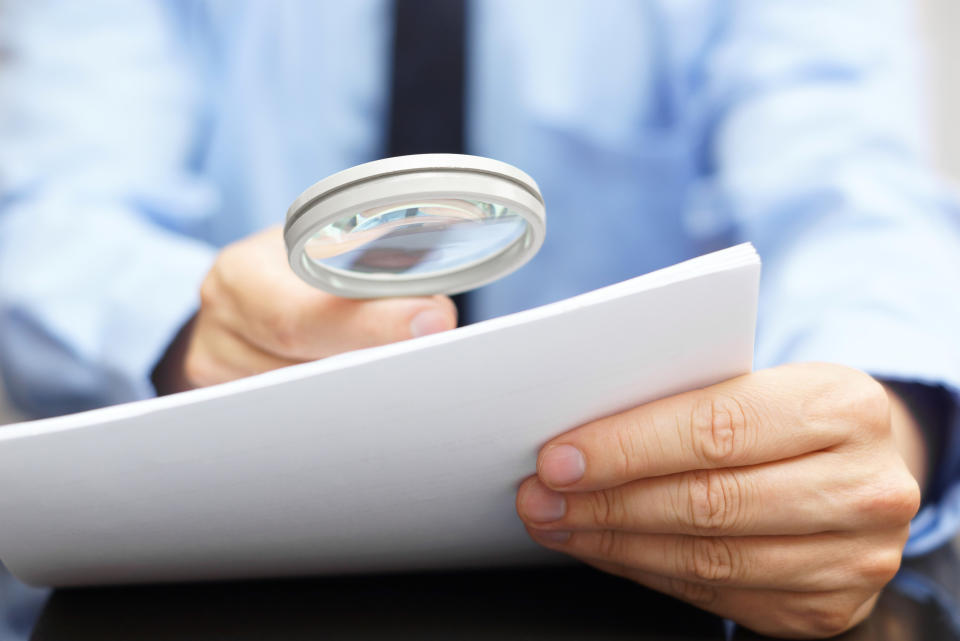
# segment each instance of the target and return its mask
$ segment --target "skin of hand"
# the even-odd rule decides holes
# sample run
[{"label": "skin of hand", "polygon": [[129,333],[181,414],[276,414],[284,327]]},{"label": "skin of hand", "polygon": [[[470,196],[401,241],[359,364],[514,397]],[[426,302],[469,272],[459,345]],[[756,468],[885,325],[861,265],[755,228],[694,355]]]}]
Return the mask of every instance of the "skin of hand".
[{"label": "skin of hand", "polygon": [[874,379],[862,372],[831,364],[797,364],[755,372],[713,386],[663,399],[578,427],[548,442],[539,453],[536,475],[523,482],[517,494],[517,510],[533,539],[542,545],[730,619],[759,633],[791,638],[829,637],[851,628],[869,615],[882,588],[898,571],[912,516],[919,510],[925,458],[922,434],[903,403]]},{"label": "skin of hand", "polygon": [[281,229],[274,227],[227,246],[218,256],[200,288],[200,310],[180,333],[155,371],[154,380],[160,394],[216,384],[302,362],[319,359],[339,353],[389,343],[456,328],[457,314],[453,301],[444,296],[412,298],[356,299],[341,298],[314,288],[301,281],[289,267]]}]

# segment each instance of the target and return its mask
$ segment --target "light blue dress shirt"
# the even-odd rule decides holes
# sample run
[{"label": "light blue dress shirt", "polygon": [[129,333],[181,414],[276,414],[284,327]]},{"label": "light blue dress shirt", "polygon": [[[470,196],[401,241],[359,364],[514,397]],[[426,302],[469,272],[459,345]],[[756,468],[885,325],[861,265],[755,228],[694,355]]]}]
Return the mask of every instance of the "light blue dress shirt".
[{"label": "light blue dress shirt", "polygon": [[[890,0],[476,0],[469,10],[468,151],[514,163],[537,179],[548,204],[549,233],[540,255],[521,271],[476,293],[476,314],[484,319],[563,298],[744,240],[755,243],[764,261],[756,367],[801,360],[838,361],[887,378],[960,388],[960,210],[929,171],[910,3]],[[128,0],[62,3],[23,0],[5,3],[0,26],[0,359],[11,396],[26,410],[39,414],[60,413],[151,396],[149,374],[173,336],[198,306],[198,286],[220,246],[282,220],[288,204],[306,187],[327,174],[383,155],[388,104],[391,8],[389,0],[132,2]],[[960,439],[951,437],[934,486],[941,501],[926,506],[916,520],[907,553],[923,552],[950,537],[960,525]]]}]

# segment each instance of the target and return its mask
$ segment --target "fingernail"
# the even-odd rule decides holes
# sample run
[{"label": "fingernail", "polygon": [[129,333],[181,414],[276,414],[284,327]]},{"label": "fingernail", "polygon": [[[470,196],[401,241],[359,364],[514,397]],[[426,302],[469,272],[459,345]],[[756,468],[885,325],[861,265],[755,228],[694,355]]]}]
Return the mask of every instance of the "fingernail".
[{"label": "fingernail", "polygon": [[413,318],[410,324],[410,329],[411,335],[415,338],[441,332],[449,329],[450,322],[447,315],[436,309],[428,309],[420,312]]},{"label": "fingernail", "polygon": [[542,455],[538,474],[543,481],[552,486],[565,486],[579,481],[585,473],[585,459],[581,452],[574,446],[565,444],[552,447]]},{"label": "fingernail", "polygon": [[526,519],[534,522],[543,523],[555,521],[562,518],[566,512],[566,501],[564,496],[551,490],[538,481],[534,480],[528,486],[521,496],[521,512]]},{"label": "fingernail", "polygon": [[534,537],[545,542],[558,544],[568,542],[572,532],[566,531],[532,530]]}]

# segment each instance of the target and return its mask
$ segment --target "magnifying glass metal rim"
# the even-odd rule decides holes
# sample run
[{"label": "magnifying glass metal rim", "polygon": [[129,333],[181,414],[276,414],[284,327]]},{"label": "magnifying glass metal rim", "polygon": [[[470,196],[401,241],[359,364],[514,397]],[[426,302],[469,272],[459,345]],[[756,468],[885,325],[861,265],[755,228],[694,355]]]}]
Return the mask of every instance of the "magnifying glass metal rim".
[{"label": "magnifying glass metal rim", "polygon": [[[306,190],[296,199],[287,212],[284,234],[290,266],[299,277],[311,285],[340,296],[355,298],[456,294],[493,281],[517,269],[535,255],[544,241],[546,225],[544,201],[535,181],[525,173],[507,163],[477,156],[450,154],[422,154],[382,159],[353,167],[323,179]],[[488,202],[507,207],[527,222],[525,231],[513,242],[495,253],[467,264],[440,271],[409,275],[353,272],[325,265],[309,258],[306,253],[307,242],[322,228],[344,217],[360,211],[436,198],[456,198]]]}]

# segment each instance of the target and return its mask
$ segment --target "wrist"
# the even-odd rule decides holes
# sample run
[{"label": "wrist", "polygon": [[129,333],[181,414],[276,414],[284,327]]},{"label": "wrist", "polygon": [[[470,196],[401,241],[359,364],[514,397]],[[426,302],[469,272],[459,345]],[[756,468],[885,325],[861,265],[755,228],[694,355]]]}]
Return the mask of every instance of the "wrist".
[{"label": "wrist", "polygon": [[[955,404],[950,393],[943,386],[890,380],[883,383],[891,400],[891,421],[897,445],[921,486],[925,499],[937,500],[938,496],[927,496],[926,490],[929,486],[935,493],[937,485],[937,474],[948,439],[950,419]],[[922,452],[918,462],[916,456]]]},{"label": "wrist", "polygon": [[922,491],[926,490],[926,485],[930,475],[931,459],[930,453],[932,444],[927,442],[923,428],[918,417],[894,386],[884,384],[890,403],[890,410],[891,428],[896,446]]},{"label": "wrist", "polygon": [[187,379],[184,366],[189,343],[197,315],[193,315],[180,329],[155,367],[151,375],[151,380],[158,396],[184,391],[193,387]]}]

